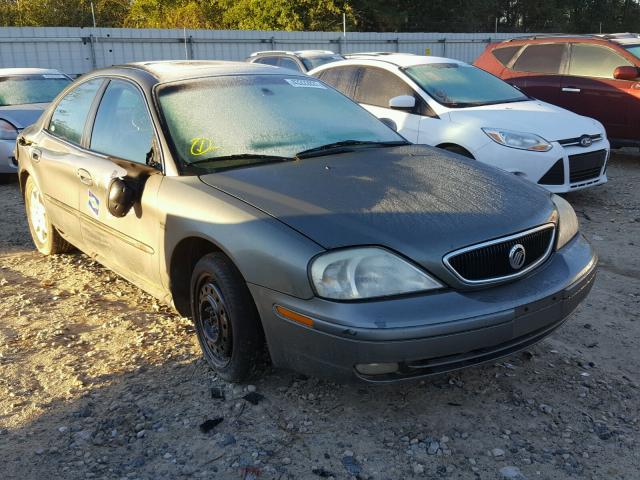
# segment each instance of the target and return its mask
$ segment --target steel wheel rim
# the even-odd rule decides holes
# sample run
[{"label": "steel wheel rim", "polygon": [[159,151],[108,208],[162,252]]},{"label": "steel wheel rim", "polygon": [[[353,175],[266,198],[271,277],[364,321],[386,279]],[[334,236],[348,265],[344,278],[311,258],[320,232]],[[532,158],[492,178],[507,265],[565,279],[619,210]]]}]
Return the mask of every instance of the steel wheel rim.
[{"label": "steel wheel rim", "polygon": [[232,354],[232,345],[233,341],[231,324],[228,313],[225,301],[220,290],[210,279],[206,279],[200,286],[198,293],[198,319],[201,335],[201,342],[206,354],[213,362],[218,367],[224,367],[230,362]]},{"label": "steel wheel rim", "polygon": [[48,237],[48,223],[47,216],[40,191],[34,187],[31,192],[29,206],[31,224],[35,235],[38,241],[42,244],[46,244]]}]

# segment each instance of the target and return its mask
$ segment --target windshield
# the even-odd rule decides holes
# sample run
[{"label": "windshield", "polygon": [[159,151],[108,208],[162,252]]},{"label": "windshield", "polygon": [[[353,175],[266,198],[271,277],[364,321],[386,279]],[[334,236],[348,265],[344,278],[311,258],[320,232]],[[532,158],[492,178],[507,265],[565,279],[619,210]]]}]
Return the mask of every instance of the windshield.
[{"label": "windshield", "polygon": [[49,103],[72,81],[62,74],[44,74],[42,75],[20,75],[0,77],[0,106],[5,106],[22,104],[43,103]]},{"label": "windshield", "polygon": [[426,92],[437,101],[446,106],[453,108],[487,105],[528,100],[528,97],[512,86],[492,75],[472,65],[451,63],[420,65],[406,68],[405,72]]},{"label": "windshield", "polygon": [[341,55],[337,54],[333,54],[331,55],[318,56],[310,57],[305,57],[301,58],[307,70],[311,70],[325,64],[345,59]]},{"label": "windshield", "polygon": [[625,47],[628,52],[629,52],[637,58],[639,58],[640,60],[640,45],[633,45]]},{"label": "windshield", "polygon": [[[270,160],[259,156],[293,160],[297,153],[329,144],[346,141],[377,142],[395,142],[405,140],[358,105],[318,80],[296,76],[276,75],[247,76],[229,76],[190,80],[161,86],[157,93],[159,104],[175,154],[184,169],[197,164],[199,168],[213,171],[250,165]],[[248,156],[256,157],[253,161]]]}]

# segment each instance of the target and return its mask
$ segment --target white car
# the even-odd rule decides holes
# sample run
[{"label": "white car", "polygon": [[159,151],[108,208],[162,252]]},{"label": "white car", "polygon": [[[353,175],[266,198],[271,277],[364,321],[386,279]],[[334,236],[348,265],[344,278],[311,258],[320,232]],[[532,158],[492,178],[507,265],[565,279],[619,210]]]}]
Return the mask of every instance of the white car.
[{"label": "white car", "polygon": [[0,184],[10,179],[12,174],[17,173],[17,162],[14,156],[14,151],[17,137],[22,130],[36,121],[47,106],[57,95],[61,90],[71,83],[71,79],[57,70],[33,68],[8,68],[0,70]]},{"label": "white car", "polygon": [[436,146],[461,154],[514,173],[557,193],[567,192],[602,184],[607,181],[606,168],[610,147],[603,125],[597,121],[532,98],[487,72],[466,63],[448,58],[402,54],[350,54],[347,59],[320,66],[309,73],[349,96],[379,118],[383,119],[411,142]]}]

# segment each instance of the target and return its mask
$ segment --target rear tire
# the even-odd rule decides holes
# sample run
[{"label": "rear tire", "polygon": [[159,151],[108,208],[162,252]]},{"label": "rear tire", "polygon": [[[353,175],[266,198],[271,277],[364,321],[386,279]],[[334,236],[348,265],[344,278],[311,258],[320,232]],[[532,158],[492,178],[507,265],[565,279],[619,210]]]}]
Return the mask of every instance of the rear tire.
[{"label": "rear tire", "polygon": [[32,239],[35,246],[40,253],[47,255],[66,253],[72,251],[74,247],[61,237],[61,236],[52,224],[46,211],[42,194],[39,189],[34,180],[29,175],[25,185],[25,203],[27,218]]},{"label": "rear tire", "polygon": [[248,288],[241,274],[229,259],[223,253],[211,253],[203,257],[195,266],[191,280],[191,311],[199,343],[205,359],[221,378],[231,382],[240,382],[247,378],[255,368],[263,352],[264,341],[258,313]]}]

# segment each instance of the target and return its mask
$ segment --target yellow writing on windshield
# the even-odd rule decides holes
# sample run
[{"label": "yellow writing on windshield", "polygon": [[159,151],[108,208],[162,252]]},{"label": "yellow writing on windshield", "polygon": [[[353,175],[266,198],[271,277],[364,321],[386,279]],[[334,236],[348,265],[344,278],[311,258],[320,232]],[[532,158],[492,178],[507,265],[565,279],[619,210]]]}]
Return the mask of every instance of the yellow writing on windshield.
[{"label": "yellow writing on windshield", "polygon": [[221,148],[214,145],[210,138],[202,137],[196,137],[191,140],[191,145],[190,152],[192,156],[198,156],[203,155],[209,152]]}]

